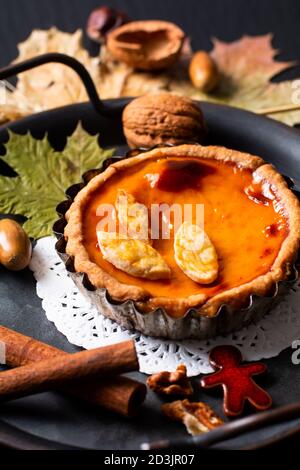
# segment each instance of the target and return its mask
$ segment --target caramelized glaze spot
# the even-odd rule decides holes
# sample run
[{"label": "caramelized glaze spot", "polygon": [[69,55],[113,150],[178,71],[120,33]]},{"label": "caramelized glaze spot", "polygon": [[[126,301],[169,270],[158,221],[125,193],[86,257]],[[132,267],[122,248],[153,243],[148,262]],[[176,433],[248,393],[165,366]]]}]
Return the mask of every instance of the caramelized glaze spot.
[{"label": "caramelized glaze spot", "polygon": [[187,189],[195,189],[199,187],[203,178],[208,175],[214,173],[214,168],[208,164],[196,162],[195,160],[171,161],[166,161],[165,165],[161,171],[154,187],[162,191],[173,192],[180,192]]},{"label": "caramelized glaze spot", "polygon": [[274,250],[270,248],[265,248],[263,251],[261,256],[259,257],[262,259],[267,257],[271,255],[272,255]]},{"label": "caramelized glaze spot", "polygon": [[274,236],[278,235],[280,228],[277,224],[274,223],[267,226],[264,231],[267,237],[276,237]]}]

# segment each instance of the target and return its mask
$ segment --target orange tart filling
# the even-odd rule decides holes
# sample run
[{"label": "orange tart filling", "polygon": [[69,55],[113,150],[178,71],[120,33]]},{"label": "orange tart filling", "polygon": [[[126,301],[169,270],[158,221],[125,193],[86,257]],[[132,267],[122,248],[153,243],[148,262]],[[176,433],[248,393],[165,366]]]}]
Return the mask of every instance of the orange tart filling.
[{"label": "orange tart filling", "polygon": [[[215,159],[181,155],[156,157],[143,160],[134,165],[125,166],[110,176],[107,181],[89,194],[82,212],[82,241],[90,261],[94,263],[120,283],[140,287],[149,293],[149,297],[180,299],[204,293],[206,299],[239,286],[269,272],[289,231],[288,219],[273,186],[265,180],[258,180],[255,176],[255,172],[236,163]],[[195,282],[177,263],[174,254],[174,238],[176,234],[174,218],[176,213],[171,209],[167,226],[169,230],[168,234],[163,233],[163,215],[160,215],[158,233],[149,242],[151,246],[163,259],[170,269],[170,276],[162,279],[151,279],[135,276],[118,268],[104,257],[98,242],[97,229],[105,214],[97,209],[104,204],[115,206],[118,194],[121,189],[147,208],[149,217],[149,225],[151,229],[151,207],[180,207],[184,217],[184,208],[188,206],[192,224],[197,225],[199,213],[197,207],[202,211],[202,226],[217,254],[218,269],[214,280],[209,283]],[[184,311],[176,310],[176,316],[184,315]]]}]

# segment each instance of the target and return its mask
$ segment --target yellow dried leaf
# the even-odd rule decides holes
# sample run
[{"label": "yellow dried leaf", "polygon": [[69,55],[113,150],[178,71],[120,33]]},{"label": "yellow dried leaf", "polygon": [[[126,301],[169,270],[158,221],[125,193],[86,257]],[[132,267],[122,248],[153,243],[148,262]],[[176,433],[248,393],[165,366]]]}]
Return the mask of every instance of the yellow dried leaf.
[{"label": "yellow dried leaf", "polygon": [[[83,85],[80,79],[74,71],[63,64],[49,63],[19,75],[16,90],[12,94],[15,101],[16,105],[20,99],[26,98],[31,107],[37,111],[43,109],[49,109],[73,103],[81,102],[87,100],[87,96]],[[58,52],[66,54],[76,58],[87,68],[97,86],[99,79],[99,72],[98,59],[90,57],[88,53],[82,46],[82,31],[78,30],[73,34],[60,31],[54,27],[48,30],[34,30],[28,38],[18,46],[19,54],[15,62],[19,62],[38,55],[50,52]]]},{"label": "yellow dried leaf", "polygon": [[15,106],[7,105],[0,105],[0,125],[1,125],[7,122],[22,118],[22,117],[26,116],[27,113],[23,111],[19,108]]}]

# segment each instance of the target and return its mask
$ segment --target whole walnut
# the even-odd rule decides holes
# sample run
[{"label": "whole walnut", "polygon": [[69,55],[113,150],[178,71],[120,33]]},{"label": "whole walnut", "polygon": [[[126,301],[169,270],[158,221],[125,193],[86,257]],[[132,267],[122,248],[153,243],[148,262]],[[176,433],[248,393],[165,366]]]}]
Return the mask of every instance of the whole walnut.
[{"label": "whole walnut", "polygon": [[167,143],[176,145],[188,142],[202,142],[206,133],[206,127],[201,109],[195,102],[188,98],[167,93],[161,93],[159,94],[152,94],[139,97],[130,102],[124,109],[122,118],[124,133],[128,144],[130,148],[143,147],[151,147],[158,144],[165,144]]}]

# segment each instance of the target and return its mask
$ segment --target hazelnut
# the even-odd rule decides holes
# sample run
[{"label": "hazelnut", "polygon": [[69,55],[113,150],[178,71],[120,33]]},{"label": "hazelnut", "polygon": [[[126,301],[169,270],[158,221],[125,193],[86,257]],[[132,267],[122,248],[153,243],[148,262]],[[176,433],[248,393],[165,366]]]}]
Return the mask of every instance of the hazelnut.
[{"label": "hazelnut", "polygon": [[88,19],[86,30],[88,37],[93,40],[97,42],[104,42],[106,37],[108,33],[114,29],[119,27],[129,21],[129,19],[125,13],[119,10],[107,6],[103,6],[94,10],[93,10]]},{"label": "hazelnut", "polygon": [[32,247],[28,236],[21,226],[13,220],[9,219],[2,219],[0,222],[0,263],[8,269],[10,270],[17,271],[21,270],[28,266],[31,257]]},{"label": "hazelnut", "polygon": [[146,95],[137,98],[130,102],[125,108],[122,115],[124,133],[128,144],[130,148],[143,147],[151,147],[155,145],[168,143],[177,145],[188,142],[197,142],[201,143],[206,133],[206,128],[202,112],[195,102],[188,98],[167,93],[161,93],[159,94]]},{"label": "hazelnut", "polygon": [[172,65],[177,59],[181,50],[185,36],[183,31],[172,22],[156,21],[137,21],[126,24],[116,29],[109,34],[107,40],[107,47],[114,58],[134,68],[144,70],[152,70],[166,68]]},{"label": "hazelnut", "polygon": [[197,51],[193,56],[189,66],[189,75],[192,82],[195,87],[205,92],[211,92],[217,85],[220,79],[220,75],[217,66],[215,62],[209,54],[205,51]]}]

